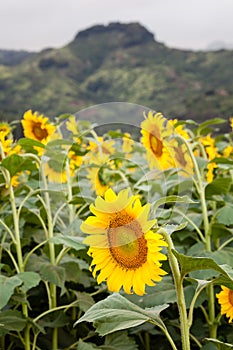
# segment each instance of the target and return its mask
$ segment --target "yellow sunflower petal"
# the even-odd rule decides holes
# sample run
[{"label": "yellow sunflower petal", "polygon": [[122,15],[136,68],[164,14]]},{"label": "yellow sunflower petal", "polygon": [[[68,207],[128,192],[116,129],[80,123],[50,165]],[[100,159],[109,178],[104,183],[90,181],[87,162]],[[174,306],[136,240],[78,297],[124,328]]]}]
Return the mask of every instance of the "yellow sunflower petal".
[{"label": "yellow sunflower petal", "polygon": [[[92,258],[91,266],[94,266],[93,274],[94,278],[98,273],[97,282],[100,283],[105,280],[110,291],[119,291],[122,286],[126,293],[131,293],[132,289],[136,293],[140,295],[144,294],[146,285],[154,286],[154,281],[160,281],[162,277],[166,272],[161,269],[161,264],[158,260],[165,260],[166,256],[161,252],[162,246],[166,246],[166,243],[162,240],[162,236],[149,230],[154,223],[154,220],[148,221],[150,205],[142,206],[140,201],[137,196],[129,196],[129,190],[122,190],[117,196],[112,190],[108,190],[104,198],[98,197],[95,202],[95,206],[90,206],[91,212],[95,215],[88,218],[82,223],[81,228],[84,232],[91,235],[84,241],[91,245],[88,253]],[[148,229],[148,231],[143,230]]]}]

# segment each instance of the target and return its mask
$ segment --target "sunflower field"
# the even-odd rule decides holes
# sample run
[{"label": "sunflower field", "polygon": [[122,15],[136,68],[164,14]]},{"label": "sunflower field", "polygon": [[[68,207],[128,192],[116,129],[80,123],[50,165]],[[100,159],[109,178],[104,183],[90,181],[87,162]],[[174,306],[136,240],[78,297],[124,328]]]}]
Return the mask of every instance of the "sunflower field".
[{"label": "sunflower field", "polygon": [[[0,350],[95,350],[170,350],[222,350],[233,349],[233,123],[233,118],[229,120],[229,133],[223,135],[220,131],[223,119],[208,120],[199,125],[193,120],[182,121],[166,118],[162,114],[145,109],[138,124],[110,123],[105,122],[99,125],[90,120],[67,114],[51,119],[30,110],[26,111],[20,122],[24,137],[17,140],[13,137],[15,124],[0,123],[0,190],[1,196],[0,221]],[[94,115],[95,109],[87,115]]]}]

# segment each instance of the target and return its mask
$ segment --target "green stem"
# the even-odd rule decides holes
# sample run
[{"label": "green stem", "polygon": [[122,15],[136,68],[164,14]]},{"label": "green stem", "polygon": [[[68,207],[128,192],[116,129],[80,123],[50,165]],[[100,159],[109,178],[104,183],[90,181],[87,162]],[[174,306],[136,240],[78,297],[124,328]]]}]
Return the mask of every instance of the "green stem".
[{"label": "green stem", "polygon": [[[47,181],[43,169],[41,169],[41,176],[45,192],[44,195],[45,208],[47,212],[48,238],[49,253],[51,265],[56,266],[55,245],[51,242],[51,238],[53,237],[53,221],[51,208],[50,203],[50,198],[48,190]],[[56,308],[57,304],[57,289],[55,284],[51,283],[49,284],[49,288],[50,300],[49,307],[53,309]],[[58,348],[58,329],[54,327],[52,338],[52,350],[57,350]]]},{"label": "green stem", "polygon": [[179,312],[180,322],[181,335],[182,343],[182,350],[190,350],[190,339],[189,330],[188,319],[186,310],[186,306],[182,281],[178,263],[175,257],[172,252],[172,249],[174,249],[174,246],[171,237],[163,229],[162,234],[164,235],[165,239],[168,244],[168,254],[169,262],[173,276],[176,290],[177,300],[177,304]]},{"label": "green stem", "polygon": [[[71,178],[70,174],[70,170],[68,158],[67,157],[66,164],[66,170],[67,182],[68,198],[68,202],[70,202],[71,201],[73,197],[72,190]],[[75,213],[74,206],[73,204],[68,204],[69,208],[69,222],[70,224],[74,221],[75,217]]]},{"label": "green stem", "polygon": [[[9,182],[10,199],[13,217],[15,238],[15,245],[16,251],[19,270],[22,274],[24,271],[24,264],[22,252],[21,240],[19,226],[19,217],[17,211],[15,200],[14,191],[10,181]],[[25,350],[29,350],[31,349],[30,342],[30,326],[28,323],[25,328],[24,333]],[[28,307],[26,303],[22,303],[22,311],[25,318],[28,318]]]},{"label": "green stem", "polygon": [[[205,247],[207,252],[211,252],[211,233],[209,221],[206,201],[205,194],[205,187],[203,183],[200,171],[195,157],[192,151],[191,147],[187,141],[183,139],[183,141],[186,145],[193,163],[197,181],[195,182],[198,193],[200,198],[201,204],[205,236]],[[207,287],[208,299],[209,321],[209,333],[210,337],[216,339],[217,333],[217,327],[215,321],[215,302],[214,287],[215,286],[211,285]]]}]

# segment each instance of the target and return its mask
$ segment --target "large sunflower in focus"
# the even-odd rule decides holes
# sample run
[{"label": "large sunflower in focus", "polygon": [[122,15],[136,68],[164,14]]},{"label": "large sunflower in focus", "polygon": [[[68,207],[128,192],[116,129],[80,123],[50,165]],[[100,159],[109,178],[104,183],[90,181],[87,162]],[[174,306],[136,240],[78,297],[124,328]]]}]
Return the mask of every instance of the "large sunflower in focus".
[{"label": "large sunflower in focus", "polygon": [[141,141],[146,149],[146,156],[149,163],[150,168],[156,168],[165,170],[171,167],[172,165],[171,161],[173,157],[169,144],[165,138],[172,135],[172,127],[170,124],[164,125],[166,124],[166,120],[162,114],[158,113],[154,114],[153,111],[149,111],[147,118],[141,123],[141,132],[142,136]]},{"label": "large sunflower in focus", "polygon": [[36,140],[45,144],[47,143],[50,137],[55,131],[56,127],[53,125],[49,123],[48,118],[43,116],[44,115],[38,115],[35,111],[33,114],[31,110],[27,110],[29,111],[25,112],[23,117],[22,124],[24,132],[25,137],[30,138]]},{"label": "large sunflower in focus", "polygon": [[230,289],[224,286],[221,286],[222,290],[221,292],[216,295],[216,296],[218,299],[218,301],[221,306],[221,315],[226,314],[226,318],[227,316],[229,318],[229,322],[232,322],[233,318],[233,290]]},{"label": "large sunflower in focus", "polygon": [[90,246],[88,253],[92,258],[93,277],[97,277],[97,283],[106,281],[110,291],[118,292],[122,286],[126,293],[130,294],[132,289],[137,295],[145,294],[145,285],[154,286],[156,282],[160,281],[166,273],[161,267],[160,260],[166,260],[166,256],[160,252],[163,246],[167,245],[163,240],[161,235],[150,230],[155,223],[155,220],[148,221],[148,216],[150,208],[150,203],[143,206],[137,196],[133,196],[129,197],[129,190],[122,190],[117,196],[112,189],[108,189],[105,193],[105,198],[97,197],[95,204],[89,207],[94,216],[89,216],[81,226],[82,231],[90,235],[83,241]]}]

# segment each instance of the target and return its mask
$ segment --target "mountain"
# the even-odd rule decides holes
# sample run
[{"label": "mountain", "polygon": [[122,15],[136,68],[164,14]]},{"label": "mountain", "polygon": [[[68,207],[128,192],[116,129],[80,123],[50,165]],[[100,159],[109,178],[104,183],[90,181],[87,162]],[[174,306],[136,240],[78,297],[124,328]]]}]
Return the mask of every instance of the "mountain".
[{"label": "mountain", "polygon": [[32,52],[30,52],[22,50],[18,51],[12,50],[0,50],[0,65],[13,66],[17,65],[21,63],[28,58],[33,56],[35,54]]},{"label": "mountain", "polygon": [[233,59],[232,51],[223,50],[207,52],[196,52],[171,48],[160,42],[156,41],[152,33],[138,23],[123,24],[119,23],[112,23],[107,26],[98,25],[78,33],[72,42],[59,49],[47,49],[27,57],[18,64],[10,67],[5,65],[0,65],[0,119],[6,119],[11,120],[20,118],[25,110],[30,109],[37,110],[51,117],[64,113],[75,113],[85,107],[106,102],[119,101],[136,103],[163,112],[166,116],[187,119],[193,118],[199,121],[218,116],[227,118],[232,115],[233,107],[233,77],[232,73]]}]

